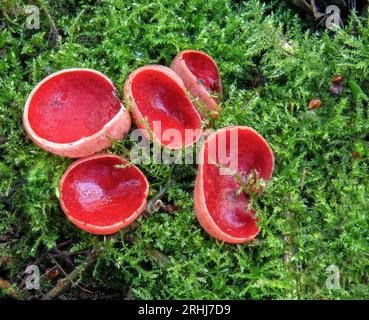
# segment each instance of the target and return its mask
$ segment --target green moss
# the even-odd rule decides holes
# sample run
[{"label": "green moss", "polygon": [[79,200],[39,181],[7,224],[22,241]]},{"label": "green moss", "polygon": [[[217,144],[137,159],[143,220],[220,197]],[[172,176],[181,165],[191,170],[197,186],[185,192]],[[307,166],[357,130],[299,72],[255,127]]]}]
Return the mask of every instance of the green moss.
[{"label": "green moss", "polygon": [[[59,32],[58,47],[51,48],[48,41],[50,25],[42,10],[41,30],[26,30],[24,26],[25,14],[8,9],[22,5],[20,1],[8,1],[5,10],[12,23],[0,28],[0,50],[4,48],[0,64],[0,276],[19,284],[18,275],[50,248],[68,239],[74,239],[67,251],[77,253],[71,256],[76,265],[84,260],[84,252],[94,247],[104,247],[95,265],[83,273],[78,283],[93,290],[116,293],[122,298],[174,298],[241,299],[320,298],[324,299],[369,298],[368,278],[369,182],[368,168],[369,118],[368,104],[369,86],[369,62],[367,58],[369,43],[369,28],[367,22],[353,16],[347,28],[332,36],[324,32],[318,34],[303,29],[299,20],[292,12],[284,8],[266,6],[254,0],[240,5],[226,0],[203,1],[199,0],[84,1],[65,0],[48,7]],[[247,125],[253,127],[268,140],[276,156],[274,177],[256,204],[262,231],[254,242],[237,246],[226,245],[209,237],[200,227],[194,215],[192,196],[196,167],[183,165],[169,166],[151,163],[140,166],[150,180],[152,197],[180,170],[189,173],[185,179],[171,183],[165,201],[177,206],[179,210],[171,214],[160,211],[149,218],[139,218],[140,227],[117,242],[84,233],[70,224],[59,208],[57,185],[63,172],[72,161],[52,155],[35,146],[26,135],[22,127],[22,110],[29,92],[47,74],[67,67],[88,67],[102,71],[115,82],[121,93],[125,79],[132,70],[146,64],[159,63],[167,65],[179,51],[188,48],[200,49],[210,54],[218,62],[224,85],[223,110],[215,124],[216,128],[231,125]],[[327,267],[332,264],[340,267],[341,286],[339,290],[326,289]],[[337,74],[346,77],[341,96],[330,95],[331,77]],[[127,140],[113,144],[111,151],[126,156],[134,143]],[[321,98],[322,107],[312,112],[306,110],[311,98]],[[52,281],[43,281],[44,291],[52,285]],[[69,297],[77,295],[77,289],[65,294]]]}]

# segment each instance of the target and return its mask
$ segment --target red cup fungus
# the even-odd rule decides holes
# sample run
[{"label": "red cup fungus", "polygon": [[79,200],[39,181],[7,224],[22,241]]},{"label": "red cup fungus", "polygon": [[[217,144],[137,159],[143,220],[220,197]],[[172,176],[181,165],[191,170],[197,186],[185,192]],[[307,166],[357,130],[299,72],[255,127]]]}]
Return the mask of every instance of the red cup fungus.
[{"label": "red cup fungus", "polygon": [[[257,176],[259,181],[265,182],[271,178],[274,166],[274,158],[273,153],[265,139],[252,128],[241,126],[234,126],[220,129],[209,136],[202,147],[195,185],[194,196],[195,212],[200,224],[211,236],[228,243],[242,243],[253,239],[259,232],[259,228],[256,223],[255,211],[248,207],[250,193],[244,191],[249,182],[256,183],[248,186],[248,190],[256,190],[260,192],[263,186],[257,185],[256,180],[251,180],[251,173]],[[227,168],[231,170],[220,170]]]},{"label": "red cup fungus", "polygon": [[124,91],[125,101],[130,108],[137,127],[141,129],[144,135],[147,139],[152,140],[170,149],[178,149],[194,144],[201,136],[202,119],[186,93],[183,82],[177,74],[172,70],[166,67],[158,65],[148,65],[137,69],[131,73],[125,84]]},{"label": "red cup fungus", "polygon": [[200,100],[200,104],[202,103],[205,107],[198,106],[202,117],[205,117],[209,111],[214,119],[217,115],[219,110],[218,102],[218,98],[222,93],[222,87],[220,74],[216,62],[208,55],[203,52],[194,50],[186,50],[179,53],[172,62],[171,67],[182,79],[186,87],[192,95]]},{"label": "red cup fungus", "polygon": [[73,163],[65,172],[60,181],[60,203],[62,209],[70,221],[81,229],[94,234],[112,234],[132,223],[144,210],[146,205],[149,188],[149,184],[145,176],[138,168],[119,156],[108,154],[99,154],[80,159]]},{"label": "red cup fungus", "polygon": [[39,146],[57,155],[76,158],[91,155],[112,145],[112,140],[120,140],[130,128],[131,122],[129,113],[123,106],[116,94],[116,90],[112,81],[100,72],[89,69],[65,69],[50,75],[44,79],[33,89],[26,102],[23,115],[24,128],[31,139]]}]

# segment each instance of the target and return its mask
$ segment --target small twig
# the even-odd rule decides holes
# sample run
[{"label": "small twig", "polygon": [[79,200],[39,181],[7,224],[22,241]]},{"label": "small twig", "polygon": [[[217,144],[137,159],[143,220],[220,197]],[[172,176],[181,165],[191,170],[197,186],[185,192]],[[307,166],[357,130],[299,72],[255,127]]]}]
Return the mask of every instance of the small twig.
[{"label": "small twig", "polygon": [[[47,257],[49,253],[53,251],[58,250],[63,247],[73,242],[74,241],[70,239],[70,240],[65,241],[57,245],[51,249],[43,253],[37,260],[30,264],[31,265],[38,265]],[[25,284],[26,278],[22,278],[22,277],[25,273],[25,271],[23,271],[19,274],[18,274],[17,278],[21,279],[21,284],[20,282],[19,288],[21,289],[23,288]]]},{"label": "small twig", "polygon": [[41,8],[43,9],[48,20],[50,25],[49,40],[49,44],[51,48],[55,48],[57,46],[59,34],[54,21],[50,13],[47,5],[47,1],[39,0],[38,1],[38,2]]},{"label": "small twig", "polygon": [[53,270],[58,268],[58,266],[56,265],[54,266],[48,270],[43,274],[39,277],[42,278],[46,276],[53,271]]},{"label": "small twig", "polygon": [[[68,275],[65,271],[64,269],[58,262],[50,253],[49,255],[51,259],[61,271],[67,278],[68,276]],[[93,292],[90,291],[86,289],[80,285],[77,284],[77,287],[80,289],[84,291],[92,294]],[[74,285],[74,283],[72,280],[72,285]]]},{"label": "small twig", "polygon": [[99,250],[93,249],[89,254],[86,259],[84,263],[77,267],[63,279],[58,280],[57,284],[50,291],[46,293],[42,299],[43,300],[51,300],[56,298],[64,292],[70,289],[74,281],[79,275],[82,270],[87,268],[91,266],[96,260],[97,258],[97,254]]},{"label": "small twig", "polygon": [[311,0],[311,9],[313,12],[314,18],[316,19],[320,18],[325,14],[323,14],[320,12],[319,11],[315,3],[315,0]]},{"label": "small twig", "polygon": [[305,169],[304,169],[302,174],[300,187],[300,191],[302,191],[304,187],[305,183],[305,180],[306,174],[309,172]]},{"label": "small twig", "polygon": [[55,248],[56,255],[60,255],[59,256],[64,258],[67,263],[73,267],[75,267],[75,266],[68,253],[65,252],[60,250],[59,248]]},{"label": "small twig", "polygon": [[17,26],[17,23],[16,23],[10,19],[9,15],[6,13],[5,9],[3,9],[1,10],[3,15],[5,19],[8,23],[13,25],[16,26]]},{"label": "small twig", "polygon": [[118,300],[121,296],[121,294],[119,293],[115,293],[117,294],[113,294],[107,295],[102,297],[101,299],[108,300]]},{"label": "small twig", "polygon": [[50,258],[61,271],[65,276],[69,276],[68,275],[62,267],[58,262],[52,255],[48,254]]}]

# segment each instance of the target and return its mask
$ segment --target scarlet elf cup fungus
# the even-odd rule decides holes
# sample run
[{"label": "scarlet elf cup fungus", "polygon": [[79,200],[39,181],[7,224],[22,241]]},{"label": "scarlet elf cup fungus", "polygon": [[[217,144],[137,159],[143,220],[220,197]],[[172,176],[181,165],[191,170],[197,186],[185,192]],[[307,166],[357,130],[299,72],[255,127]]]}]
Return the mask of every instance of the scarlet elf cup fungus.
[{"label": "scarlet elf cup fungus", "polygon": [[206,110],[200,110],[201,115],[205,117],[207,112],[211,112],[214,119],[216,117],[219,110],[218,104],[218,96],[222,94],[222,87],[220,74],[216,62],[208,55],[203,52],[194,50],[185,50],[177,55],[172,62],[171,67],[182,79],[186,87],[193,96],[199,99],[201,103],[203,103]]},{"label": "scarlet elf cup fungus", "polygon": [[158,65],[150,65],[139,68],[132,72],[125,83],[124,92],[125,99],[131,110],[137,127],[141,129],[146,137],[170,149],[179,149],[193,144],[201,137],[202,131],[202,121],[200,116],[195,107],[186,94],[183,82],[177,74],[169,68]]},{"label": "scarlet elf cup fungus", "polygon": [[66,171],[62,177],[60,183],[60,203],[63,210],[71,222],[80,228],[88,232],[96,234],[112,234],[132,223],[144,210],[146,205],[149,188],[149,184],[143,173],[135,166],[131,164],[126,160],[118,156],[107,154],[99,154],[80,159],[72,164]]},{"label": "scarlet elf cup fungus", "polygon": [[116,95],[116,90],[112,81],[100,72],[90,69],[65,69],[50,75],[44,79],[33,89],[26,102],[23,115],[24,128],[31,139],[42,148],[61,156],[77,158],[87,156],[102,150],[110,146],[113,140],[120,140],[130,128],[131,124],[130,115]]},{"label": "scarlet elf cup fungus", "polygon": [[274,158],[273,153],[265,139],[252,128],[241,126],[223,128],[211,134],[204,143],[200,154],[199,163],[194,193],[195,212],[200,224],[209,234],[218,239],[230,243],[242,243],[252,239],[260,232],[254,216],[255,211],[248,207],[250,197],[244,186],[249,185],[249,190],[260,192],[263,186],[255,184],[250,186],[250,176],[258,177],[259,181],[267,181],[271,178],[274,166]]}]

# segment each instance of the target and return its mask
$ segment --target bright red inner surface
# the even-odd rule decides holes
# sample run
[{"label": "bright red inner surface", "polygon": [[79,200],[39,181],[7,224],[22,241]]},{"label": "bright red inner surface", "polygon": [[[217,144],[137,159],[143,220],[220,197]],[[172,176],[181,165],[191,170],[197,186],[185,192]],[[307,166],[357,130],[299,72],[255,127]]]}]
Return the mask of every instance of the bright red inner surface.
[{"label": "bright red inner surface", "polygon": [[[238,195],[236,191],[240,189],[240,185],[233,175],[221,175],[219,166],[215,165],[214,163],[220,164],[224,167],[229,167],[230,161],[222,160],[218,156],[219,147],[224,149],[226,157],[238,156],[238,162],[237,173],[242,175],[243,182],[246,182],[246,178],[251,169],[255,169],[263,179],[269,179],[272,173],[273,163],[271,152],[266,144],[256,133],[244,130],[237,129],[238,135],[238,152],[231,154],[230,134],[230,130],[220,131],[213,143],[205,143],[205,153],[203,179],[206,205],[213,219],[222,231],[235,237],[245,237],[254,235],[258,230],[253,211],[246,210],[248,203],[248,197],[243,191]],[[216,154],[209,151],[209,145],[216,149]],[[225,144],[221,142],[220,136],[225,136]],[[217,160],[212,159],[214,154]]]},{"label": "bright red inner surface", "polygon": [[42,84],[34,94],[30,103],[28,114],[30,125],[37,135],[49,141],[57,143],[68,143],[76,141],[83,137],[87,137],[92,135],[102,129],[104,125],[112,119],[120,111],[120,102],[113,94],[114,87],[103,77],[95,73],[84,70],[78,70],[59,74],[51,78]]},{"label": "bright red inner surface", "polygon": [[72,169],[67,176],[62,186],[61,195],[65,205],[71,216],[83,222],[97,226],[109,226],[122,221],[132,215],[142,204],[145,197],[145,191],[147,187],[146,182],[143,176],[137,168],[133,166],[127,166],[121,169],[115,166],[123,164],[119,159],[110,157],[102,157],[83,162]]},{"label": "bright red inner surface", "polygon": [[191,143],[197,140],[196,135],[186,137],[185,133],[185,129],[199,130],[201,127],[201,120],[182,87],[164,73],[156,70],[144,70],[137,74],[132,81],[131,89],[133,98],[138,108],[144,119],[147,118],[149,128],[155,133],[164,145],[171,143],[176,143],[177,140],[180,145]]},{"label": "bright red inner surface", "polygon": [[201,83],[210,91],[220,92],[220,79],[218,71],[216,66],[212,60],[207,56],[199,52],[187,52],[182,55],[183,59],[185,60],[186,64],[189,69],[198,80]]}]

